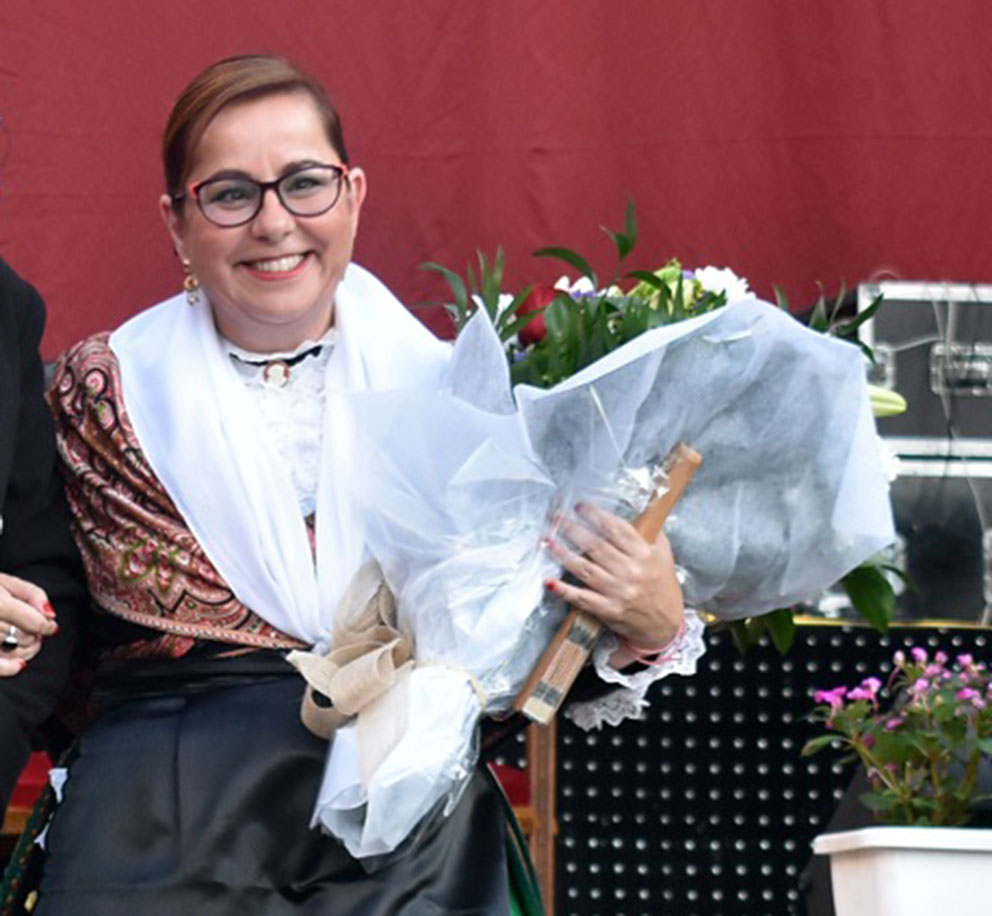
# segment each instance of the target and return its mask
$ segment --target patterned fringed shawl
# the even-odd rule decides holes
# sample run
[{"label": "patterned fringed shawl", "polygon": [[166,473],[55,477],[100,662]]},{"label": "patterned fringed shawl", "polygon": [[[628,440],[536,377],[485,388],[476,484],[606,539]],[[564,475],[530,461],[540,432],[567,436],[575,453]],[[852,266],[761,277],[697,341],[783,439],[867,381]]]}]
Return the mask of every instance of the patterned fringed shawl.
[{"label": "patterned fringed shawl", "polygon": [[119,367],[105,333],[88,338],[70,349],[60,360],[49,399],[56,420],[58,447],[63,462],[76,537],[81,549],[94,601],[102,608],[133,623],[161,632],[161,638],[127,647],[130,655],[181,656],[201,638],[248,647],[287,649],[302,647],[302,643],[274,628],[237,600],[195,539],[146,460],[127,415],[122,397]]}]

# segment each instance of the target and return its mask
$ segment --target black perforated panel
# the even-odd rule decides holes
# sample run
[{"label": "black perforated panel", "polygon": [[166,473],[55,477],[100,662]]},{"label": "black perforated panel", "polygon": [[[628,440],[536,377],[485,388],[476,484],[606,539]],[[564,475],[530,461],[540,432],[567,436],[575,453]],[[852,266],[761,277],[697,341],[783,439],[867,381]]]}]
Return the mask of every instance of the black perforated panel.
[{"label": "black perforated panel", "polygon": [[813,689],[853,683],[879,671],[888,672],[895,647],[918,645],[987,657],[989,633],[976,630],[897,630],[888,638],[862,628],[801,627],[792,653],[784,658],[765,645],[741,659],[727,634],[710,634],[708,651],[695,678],[668,677],[654,688],[646,720],[588,734],[563,721],[560,728],[558,826],[557,916],[781,916],[804,914],[797,881],[809,858],[811,840],[823,828],[850,779],[851,768],[838,765],[828,752],[804,761],[798,754],[806,738],[818,732],[802,719],[812,706]]}]

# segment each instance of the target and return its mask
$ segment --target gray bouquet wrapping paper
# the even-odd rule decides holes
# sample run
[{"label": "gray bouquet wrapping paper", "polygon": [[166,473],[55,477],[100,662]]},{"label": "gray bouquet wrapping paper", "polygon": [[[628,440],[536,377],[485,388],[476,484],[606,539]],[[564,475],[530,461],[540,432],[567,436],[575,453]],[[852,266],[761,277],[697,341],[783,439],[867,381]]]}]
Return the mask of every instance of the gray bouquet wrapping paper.
[{"label": "gray bouquet wrapping paper", "polygon": [[[814,596],[894,540],[894,529],[865,382],[864,359],[858,348],[811,331],[771,305],[747,297],[707,315],[645,333],[549,391],[510,385],[503,348],[482,309],[456,340],[444,384],[438,392],[376,392],[356,396],[363,469],[356,494],[367,516],[367,543],[397,598],[399,627],[413,638],[417,664],[399,683],[336,735],[314,818],[362,858],[395,851],[436,804],[453,804],[474,762],[476,725],[480,715],[505,712],[545,646],[565,609],[543,593],[542,580],[558,571],[540,545],[556,514],[584,498],[627,513],[649,494],[645,471],[680,440],[702,453],[704,462],[665,527],[681,571],[687,604],[725,619],[753,616]],[[359,766],[364,744],[374,749],[375,768]]]}]

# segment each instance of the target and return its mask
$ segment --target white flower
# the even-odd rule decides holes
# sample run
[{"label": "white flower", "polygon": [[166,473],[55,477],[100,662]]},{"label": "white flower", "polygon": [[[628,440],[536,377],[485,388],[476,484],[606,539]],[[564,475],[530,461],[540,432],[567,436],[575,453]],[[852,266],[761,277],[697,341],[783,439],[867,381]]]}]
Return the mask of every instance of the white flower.
[{"label": "white flower", "polygon": [[727,302],[731,302],[749,296],[750,292],[747,280],[738,276],[730,268],[718,268],[711,265],[695,270],[693,274],[694,278],[701,283],[703,288],[709,292],[718,293],[725,292],[727,296]]},{"label": "white flower", "polygon": [[[512,294],[501,293],[498,300],[497,307],[497,318],[507,311],[509,307],[512,303],[514,298]],[[472,294],[472,298],[477,308],[483,308],[484,304],[481,296],[477,294]]]},{"label": "white flower", "polygon": [[567,275],[562,275],[553,285],[555,289],[565,291],[574,297],[584,294],[594,294],[596,291],[592,283],[588,277],[584,276],[577,279],[574,283],[570,281]]}]

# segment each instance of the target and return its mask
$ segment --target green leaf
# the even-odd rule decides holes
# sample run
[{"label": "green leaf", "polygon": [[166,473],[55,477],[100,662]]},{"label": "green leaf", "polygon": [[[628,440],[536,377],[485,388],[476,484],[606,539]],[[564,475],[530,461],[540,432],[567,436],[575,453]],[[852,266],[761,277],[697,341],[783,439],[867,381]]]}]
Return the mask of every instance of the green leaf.
[{"label": "green leaf", "polygon": [[604,227],[603,231],[609,236],[616,246],[618,255],[618,260],[621,261],[626,257],[633,248],[633,244],[627,236],[621,233],[616,233]]},{"label": "green leaf", "polygon": [[443,275],[451,288],[459,314],[464,315],[471,311],[468,292],[465,283],[457,273],[435,262],[427,262],[420,265],[420,269],[435,271]]},{"label": "green leaf", "polygon": [[877,758],[886,762],[902,765],[910,758],[914,751],[912,744],[905,736],[897,732],[887,732],[883,730],[873,730],[876,739],[875,752]]},{"label": "green leaf", "polygon": [[478,291],[478,286],[472,266],[470,264],[466,266],[466,286],[470,292],[474,294]]},{"label": "green leaf", "polygon": [[895,595],[891,585],[881,571],[875,565],[863,565],[853,570],[841,579],[842,584],[853,605],[860,615],[875,629],[881,632],[886,632],[894,609]]},{"label": "green leaf", "polygon": [[442,306],[451,319],[456,329],[460,329],[464,324],[467,318],[463,311],[456,304],[446,303]]},{"label": "green leaf", "polygon": [[625,232],[631,243],[631,248],[635,245],[638,238],[638,226],[636,218],[636,212],[632,194],[628,198],[627,206],[625,212]]},{"label": "green leaf", "polygon": [[757,645],[765,634],[767,625],[764,617],[760,617],[746,618],[746,624],[748,635],[751,645]]},{"label": "green leaf", "polygon": [[644,326],[649,330],[659,327],[668,323],[669,315],[665,309],[660,308],[646,311],[644,314]]},{"label": "green leaf", "polygon": [[796,627],[792,610],[788,608],[773,611],[763,616],[767,629],[777,650],[783,655],[789,652],[795,639]]},{"label": "green leaf", "polygon": [[777,306],[782,310],[788,313],[790,312],[790,306],[786,295],[783,289],[775,283],[772,287],[775,297]]},{"label": "green leaf", "polygon": [[535,257],[552,257],[565,262],[578,270],[591,281],[594,287],[598,289],[598,281],[595,273],[589,263],[581,256],[570,249],[559,247],[545,247],[534,252]]},{"label": "green leaf", "polygon": [[880,294],[873,299],[871,304],[864,310],[857,314],[857,316],[842,324],[838,325],[835,329],[835,333],[839,336],[851,336],[863,324],[872,318],[881,306],[883,302],[883,296]]},{"label": "green leaf", "polygon": [[805,743],[801,750],[801,756],[806,757],[811,756],[841,741],[840,735],[828,734],[811,739]]},{"label": "green leaf", "polygon": [[729,623],[729,628],[731,635],[739,654],[745,655],[752,646],[746,620],[736,620]]},{"label": "green leaf", "polygon": [[502,248],[498,247],[491,267],[484,253],[480,251],[478,252],[480,287],[480,295],[493,323],[495,324],[498,312],[499,298],[502,291],[502,280],[504,257]]},{"label": "green leaf", "polygon": [[821,288],[819,297],[812,311],[809,321],[809,327],[814,330],[826,333],[829,328],[829,319],[827,313],[826,302]]},{"label": "green leaf", "polygon": [[516,334],[526,326],[533,320],[544,313],[547,307],[529,312],[505,324],[501,331],[501,340],[505,342]]},{"label": "green leaf", "polygon": [[566,332],[567,322],[567,310],[556,297],[544,310],[545,322],[548,334],[555,339],[559,339],[563,338]]},{"label": "green leaf", "polygon": [[916,751],[924,757],[928,757],[940,752],[940,742],[938,737],[934,733],[926,734],[915,734],[909,733],[907,736],[907,742]]},{"label": "green leaf", "polygon": [[846,283],[842,281],[837,295],[830,311],[829,325],[829,329],[835,329],[837,324],[837,316],[843,307],[846,294]]},{"label": "green leaf", "polygon": [[899,800],[890,794],[878,792],[869,792],[859,795],[859,800],[864,806],[877,813],[890,812],[898,806]]},{"label": "green leaf", "polygon": [[618,260],[622,262],[636,245],[638,231],[634,206],[632,198],[628,198],[628,202],[625,214],[625,230],[621,233],[612,231],[603,226],[603,231],[612,239],[617,248]]},{"label": "green leaf", "polygon": [[623,275],[626,278],[636,279],[656,289],[660,290],[667,287],[666,282],[652,272],[640,270],[632,270]]},{"label": "green leaf", "polygon": [[676,321],[683,320],[687,315],[687,311],[685,303],[684,293],[683,278],[680,273],[677,283],[672,305],[672,316]]},{"label": "green leaf", "polygon": [[543,313],[543,309],[539,311],[530,312],[523,316],[517,316],[518,310],[531,293],[534,287],[532,285],[526,287],[513,298],[505,310],[499,314],[496,324],[496,328],[502,342],[506,342],[532,319],[535,315]]},{"label": "green leaf", "polygon": [[874,564],[880,570],[894,575],[901,580],[906,587],[915,591],[916,587],[914,582],[907,571],[893,564],[882,562],[878,562]]}]

